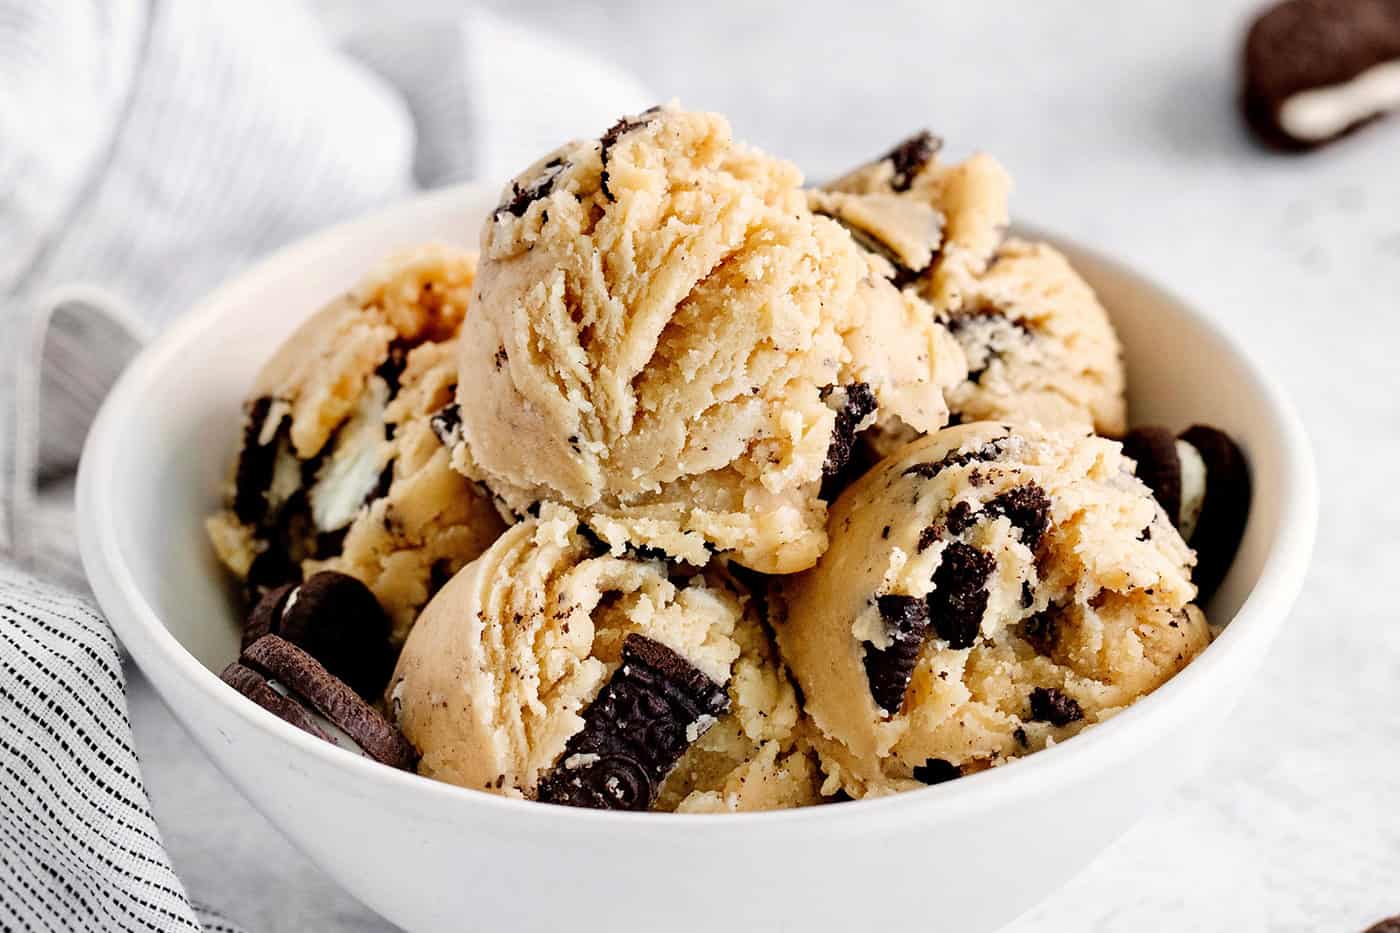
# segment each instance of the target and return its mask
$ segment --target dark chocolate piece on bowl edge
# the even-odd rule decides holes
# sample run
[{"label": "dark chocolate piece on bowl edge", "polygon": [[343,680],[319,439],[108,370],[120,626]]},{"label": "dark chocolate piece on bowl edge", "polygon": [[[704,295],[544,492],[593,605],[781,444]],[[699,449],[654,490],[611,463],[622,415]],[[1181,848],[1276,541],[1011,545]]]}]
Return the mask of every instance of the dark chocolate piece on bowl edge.
[{"label": "dark chocolate piece on bowl edge", "polygon": [[1195,448],[1205,465],[1207,472],[1205,494],[1190,544],[1196,550],[1198,562],[1193,577],[1199,591],[1199,600],[1206,601],[1223,581],[1243,540],[1252,499],[1252,483],[1247,461],[1241,448],[1226,434],[1209,426],[1195,425],[1180,434],[1180,439]]},{"label": "dark chocolate piece on bowl edge", "polygon": [[[265,635],[244,650],[239,662],[225,671],[240,667],[263,677],[268,689],[302,708],[304,716],[318,728],[310,731],[337,744],[356,751],[372,759],[396,768],[411,769],[417,760],[416,751],[396,726],[388,721],[344,682],[332,674],[316,659],[292,643],[276,635]],[[265,703],[266,695],[254,696],[240,689],[244,694],[276,714],[300,727],[305,726]],[[318,715],[325,723],[315,721]]]},{"label": "dark chocolate piece on bowl edge", "polygon": [[366,699],[372,700],[381,694],[390,676],[395,654],[389,640],[391,623],[371,591],[359,579],[333,571],[320,571],[300,584],[287,584],[267,593],[255,606],[245,622],[243,634],[244,649],[268,633],[276,635],[300,647]]},{"label": "dark chocolate piece on bowl edge", "polygon": [[539,783],[535,797],[541,801],[585,808],[640,811],[652,808],[662,784],[691,743],[705,733],[730,706],[726,690],[664,644],[633,633],[624,640],[621,664],[583,714],[584,728],[570,737],[560,758]]}]

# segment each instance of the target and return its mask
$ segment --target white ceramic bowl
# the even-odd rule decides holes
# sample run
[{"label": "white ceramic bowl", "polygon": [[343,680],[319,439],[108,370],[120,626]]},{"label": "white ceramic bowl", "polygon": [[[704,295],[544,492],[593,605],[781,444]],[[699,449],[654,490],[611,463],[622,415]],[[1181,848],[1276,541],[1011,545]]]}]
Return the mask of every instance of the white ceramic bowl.
[{"label": "white ceramic bowl", "polygon": [[241,698],[214,674],[237,653],[238,623],[228,586],[202,534],[201,519],[213,506],[238,434],[239,403],[264,359],[299,322],[390,249],[436,238],[472,245],[494,192],[466,186],[433,194],[297,242],[233,280],[186,315],[130,367],[108,399],[87,444],[78,487],[82,556],[97,597],[126,647],[186,728],[246,796],[302,850],[364,903],[408,930],[801,930],[988,930],[1008,921],[1061,885],[1165,793],[1199,769],[1219,725],[1252,677],[1297,594],[1313,541],[1317,499],[1309,446],[1287,402],[1238,345],[1200,315],[1124,267],[1082,249],[1067,250],[1108,305],[1125,344],[1134,419],[1183,426],[1198,419],[1225,427],[1248,449],[1255,477],[1255,498],[1246,541],[1209,614],[1231,625],[1203,655],[1151,697],[1081,737],[1009,766],[894,798],[780,813],[727,816],[686,816],[592,812],[503,799],[390,770],[312,738]]}]

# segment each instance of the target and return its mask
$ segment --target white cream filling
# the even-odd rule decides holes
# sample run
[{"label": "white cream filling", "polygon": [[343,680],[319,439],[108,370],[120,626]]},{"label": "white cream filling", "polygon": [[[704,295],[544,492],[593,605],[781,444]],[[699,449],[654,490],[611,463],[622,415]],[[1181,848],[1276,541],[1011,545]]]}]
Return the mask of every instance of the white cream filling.
[{"label": "white cream filling", "polygon": [[1175,444],[1180,464],[1181,484],[1181,502],[1177,525],[1182,538],[1189,543],[1198,523],[1205,498],[1207,482],[1207,469],[1204,461],[1194,446],[1182,440],[1177,440]]},{"label": "white cream filling", "polygon": [[322,730],[332,743],[339,747],[360,755],[368,757],[360,745],[347,733],[334,723],[322,715],[309,704],[303,701],[280,682],[268,677],[265,681],[271,689],[300,706],[316,726]]},{"label": "white cream filling", "polygon": [[1347,82],[1303,91],[1288,98],[1279,109],[1279,125],[1293,138],[1309,141],[1320,141],[1334,136],[1353,124],[1379,113],[1400,106],[1400,61],[1391,61],[1374,66]]},{"label": "white cream filling", "polygon": [[383,467],[383,455],[386,445],[384,412],[389,396],[388,384],[378,376],[371,378],[353,416],[337,433],[330,459],[320,470],[310,494],[312,514],[316,527],[322,531],[335,531],[349,525],[377,483]]}]

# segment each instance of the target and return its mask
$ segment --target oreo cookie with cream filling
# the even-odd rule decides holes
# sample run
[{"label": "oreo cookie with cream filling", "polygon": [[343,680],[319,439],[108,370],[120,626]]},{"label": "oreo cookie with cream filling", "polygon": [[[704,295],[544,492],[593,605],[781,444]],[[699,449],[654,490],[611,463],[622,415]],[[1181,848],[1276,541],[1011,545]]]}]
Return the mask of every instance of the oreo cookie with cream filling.
[{"label": "oreo cookie with cream filling", "polygon": [[418,755],[402,733],[308,653],[276,635],[266,635],[245,649],[239,661],[229,665],[220,675],[222,680],[262,707],[307,732],[347,750],[395,768],[412,769]]},{"label": "oreo cookie with cream filling", "polygon": [[1184,540],[1196,550],[1198,561],[1193,576],[1201,601],[1207,600],[1223,581],[1244,536],[1253,489],[1244,452],[1228,435],[1217,429],[1197,424],[1173,437],[1169,430],[1158,425],[1135,428],[1124,437],[1124,453],[1137,462],[1137,475],[1149,486]]},{"label": "oreo cookie with cream filling", "polygon": [[1253,22],[1244,44],[1242,107],[1247,123],[1262,143],[1286,151],[1305,151],[1332,142],[1400,108],[1400,4],[1393,0],[1287,0],[1269,7]]}]

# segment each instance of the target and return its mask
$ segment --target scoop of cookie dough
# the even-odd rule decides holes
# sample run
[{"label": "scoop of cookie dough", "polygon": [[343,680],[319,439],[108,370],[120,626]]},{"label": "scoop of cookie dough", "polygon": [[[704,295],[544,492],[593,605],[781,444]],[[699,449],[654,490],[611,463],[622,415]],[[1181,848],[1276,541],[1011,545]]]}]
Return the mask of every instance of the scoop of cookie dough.
[{"label": "scoop of cookie dough", "polygon": [[490,499],[451,466],[451,449],[461,439],[455,404],[457,335],[468,305],[476,256],[446,247],[431,247],[391,258],[351,292],[322,309],[293,334],[261,372],[246,407],[244,434],[225,508],[205,522],[220,559],[255,595],[320,570],[337,570],[365,582],[392,619],[394,641],[400,643],[433,590],[486,548],[504,527]]},{"label": "scoop of cookie dough", "polygon": [[655,547],[698,566],[719,550],[745,566],[767,572],[790,572],[813,564],[826,543],[820,481],[841,467],[842,433],[852,435],[874,420],[874,411],[855,416],[841,406],[859,397],[925,431],[946,423],[947,344],[919,301],[902,295],[840,225],[809,212],[796,167],[735,142],[724,118],[669,106],[618,121],[601,139],[568,144],[517,177],[484,229],[478,305],[464,327],[460,397],[465,442],[457,462],[519,514],[544,499],[570,504],[611,544]]},{"label": "scoop of cookie dough", "polygon": [[611,555],[569,509],[546,503],[539,517],[519,522],[442,589],[411,632],[388,689],[386,704],[421,756],[420,774],[464,786],[512,796],[606,809],[735,810],[796,806],[817,801],[816,763],[797,747],[798,701],[746,590],[720,569],[673,578],[664,561]]},{"label": "scoop of cookie dough", "polygon": [[[1010,178],[989,156],[979,155],[954,166],[938,162],[936,140],[925,132],[909,139],[884,157],[809,195],[814,210],[832,216],[851,229],[857,241],[885,262],[891,281],[924,297],[964,351],[967,375],[945,394],[954,423],[983,420],[1036,421],[1049,426],[1090,425],[1099,433],[1116,436],[1125,430],[1124,375],[1119,344],[1106,312],[1092,290],[1061,254],[1046,244],[1005,238]],[[883,419],[868,439],[884,455],[920,433],[892,419]]]},{"label": "scoop of cookie dough", "polygon": [[805,695],[830,793],[838,788],[855,797],[901,791],[1002,763],[1064,739],[1134,703],[1188,663],[1211,639],[1206,619],[1193,603],[1192,554],[1116,442],[1080,433],[980,423],[946,429],[913,443],[860,479],[834,503],[831,516],[832,544],[816,567],[785,582],[783,620],[775,626],[783,656]]}]

